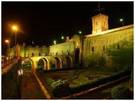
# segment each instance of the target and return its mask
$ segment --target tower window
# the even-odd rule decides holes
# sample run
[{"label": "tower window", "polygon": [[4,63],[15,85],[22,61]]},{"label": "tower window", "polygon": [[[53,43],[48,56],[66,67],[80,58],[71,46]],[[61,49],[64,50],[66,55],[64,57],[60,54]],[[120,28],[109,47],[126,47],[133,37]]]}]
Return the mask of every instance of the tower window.
[{"label": "tower window", "polygon": [[118,43],[117,48],[120,49],[120,45]]},{"label": "tower window", "polygon": [[105,46],[103,46],[103,51],[105,51]]},{"label": "tower window", "polygon": [[32,56],[34,56],[34,53],[32,53]]},{"label": "tower window", "polygon": [[92,48],[92,52],[94,52],[94,45]]}]

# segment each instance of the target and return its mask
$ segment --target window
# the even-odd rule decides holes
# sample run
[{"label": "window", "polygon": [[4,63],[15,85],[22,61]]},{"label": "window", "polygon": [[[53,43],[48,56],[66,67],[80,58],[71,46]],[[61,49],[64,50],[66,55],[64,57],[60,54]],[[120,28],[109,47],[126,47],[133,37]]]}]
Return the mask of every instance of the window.
[{"label": "window", "polygon": [[117,49],[120,49],[120,45],[118,43],[117,45]]},{"label": "window", "polygon": [[92,48],[92,52],[94,52],[94,45]]},{"label": "window", "polygon": [[34,53],[32,53],[32,56],[34,56]]},{"label": "window", "polygon": [[105,46],[103,46],[103,51],[105,51]]}]

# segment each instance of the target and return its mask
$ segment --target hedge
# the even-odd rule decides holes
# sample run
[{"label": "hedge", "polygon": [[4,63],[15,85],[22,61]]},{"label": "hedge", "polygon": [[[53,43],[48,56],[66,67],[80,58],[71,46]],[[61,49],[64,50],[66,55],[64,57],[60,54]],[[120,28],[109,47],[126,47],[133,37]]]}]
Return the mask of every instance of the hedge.
[{"label": "hedge", "polygon": [[128,71],[121,71],[123,72],[119,72],[114,74],[110,76],[104,77],[96,80],[92,82],[86,83],[88,84],[81,85],[77,87],[70,88],[68,84],[61,85],[57,87],[54,89],[53,90],[54,96],[56,97],[60,97],[70,95],[74,93],[80,92],[91,88],[96,87],[100,85],[111,81],[116,80],[122,77],[128,75],[126,76],[130,76],[130,73],[132,72]]}]

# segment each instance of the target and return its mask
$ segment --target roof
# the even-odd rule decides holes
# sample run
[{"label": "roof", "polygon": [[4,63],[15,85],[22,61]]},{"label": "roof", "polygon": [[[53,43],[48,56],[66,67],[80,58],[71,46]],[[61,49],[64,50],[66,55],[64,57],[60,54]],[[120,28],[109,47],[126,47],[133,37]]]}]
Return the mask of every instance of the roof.
[{"label": "roof", "polygon": [[132,25],[129,25],[116,28],[105,31],[99,33],[86,35],[84,37],[88,38],[89,37],[97,36],[111,33],[112,32],[119,31],[125,29],[127,29],[133,27],[133,23]]}]

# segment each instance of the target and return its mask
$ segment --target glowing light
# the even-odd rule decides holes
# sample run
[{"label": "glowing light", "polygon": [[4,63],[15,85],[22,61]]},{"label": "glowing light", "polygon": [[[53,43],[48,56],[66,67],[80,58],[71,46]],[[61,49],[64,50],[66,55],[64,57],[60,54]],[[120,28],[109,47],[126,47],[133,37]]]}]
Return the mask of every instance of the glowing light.
[{"label": "glowing light", "polygon": [[7,38],[5,41],[6,44],[9,44],[10,42]]},{"label": "glowing light", "polygon": [[120,18],[120,22],[123,22],[123,18]]},{"label": "glowing light", "polygon": [[7,60],[10,58],[6,57],[6,61]]},{"label": "glowing light", "polygon": [[77,32],[80,34],[82,34],[82,31],[80,30]]},{"label": "glowing light", "polygon": [[62,41],[64,38],[64,36],[61,36]]},{"label": "glowing light", "polygon": [[12,25],[11,29],[15,32],[17,32],[19,29],[17,25]]},{"label": "glowing light", "polygon": [[56,44],[56,40],[53,41],[54,45]]}]

